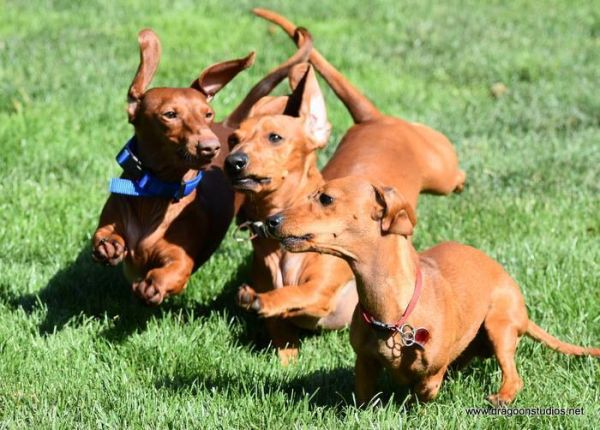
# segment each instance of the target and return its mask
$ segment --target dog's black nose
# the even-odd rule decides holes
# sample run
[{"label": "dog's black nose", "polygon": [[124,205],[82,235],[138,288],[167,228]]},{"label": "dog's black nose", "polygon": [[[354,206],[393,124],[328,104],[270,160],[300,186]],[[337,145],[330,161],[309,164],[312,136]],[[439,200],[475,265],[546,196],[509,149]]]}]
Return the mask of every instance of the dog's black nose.
[{"label": "dog's black nose", "polygon": [[274,232],[281,224],[283,220],[283,215],[280,213],[274,215],[267,218],[266,221],[267,228],[268,228],[270,232]]},{"label": "dog's black nose", "polygon": [[226,158],[225,162],[225,166],[227,171],[230,175],[235,176],[239,175],[247,166],[249,160],[247,154],[243,152],[236,152],[231,154]]}]

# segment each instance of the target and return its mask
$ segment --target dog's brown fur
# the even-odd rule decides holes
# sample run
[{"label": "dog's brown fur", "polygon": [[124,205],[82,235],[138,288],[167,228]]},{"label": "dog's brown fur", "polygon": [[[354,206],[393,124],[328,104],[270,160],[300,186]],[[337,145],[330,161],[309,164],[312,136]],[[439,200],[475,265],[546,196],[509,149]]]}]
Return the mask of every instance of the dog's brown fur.
[{"label": "dog's brown fur", "polygon": [[131,281],[134,293],[148,305],[159,305],[168,295],[180,293],[185,287],[192,272],[208,259],[222,240],[234,215],[241,203],[240,195],[234,203],[234,192],[222,171],[223,161],[228,153],[227,138],[247,115],[254,102],[267,94],[286,76],[291,66],[306,59],[313,44],[306,33],[299,34],[300,49],[287,61],[273,71],[254,87],[237,109],[222,122],[213,122],[214,112],[208,103],[214,95],[241,71],[254,63],[254,52],[243,58],[219,63],[205,69],[189,88],[157,88],[146,90],[158,66],[160,54],[160,42],[152,30],[144,30],[139,33],[140,63],[128,93],[128,109],[129,121],[135,128],[139,157],[146,168],[163,181],[178,182],[195,177],[200,169],[205,170],[201,184],[194,192],[176,202],[161,197],[133,197],[114,194],[110,195],[101,213],[99,226],[92,239],[93,255],[98,262],[115,265],[123,260],[126,277]]},{"label": "dog's brown fur", "polygon": [[393,323],[399,320],[412,297],[418,268],[422,274],[422,291],[416,306],[406,321],[414,327],[423,327],[429,331],[430,339],[423,348],[416,346],[403,346],[399,351],[390,347],[397,339],[398,333],[376,331],[363,320],[358,309],[354,312],[350,335],[352,346],[357,355],[355,368],[356,394],[359,403],[368,402],[375,393],[375,382],[381,369],[386,368],[398,383],[412,386],[421,401],[432,400],[437,394],[448,366],[460,357],[462,363],[472,355],[496,356],[502,371],[502,381],[499,391],[487,398],[494,404],[510,403],[524,384],[516,369],[514,357],[519,338],[525,334],[565,354],[600,356],[600,349],[586,348],[565,343],[553,337],[529,320],[523,297],[516,283],[501,265],[477,249],[453,242],[444,242],[418,255],[409,239],[416,221],[414,210],[406,198],[392,188],[381,186],[371,177],[349,177],[332,180],[321,187],[308,202],[286,210],[267,220],[271,234],[279,238],[287,249],[293,252],[319,252],[341,257],[349,263],[356,277],[360,305],[381,322]]},{"label": "dog's brown fur", "polygon": [[[297,65],[292,71],[291,79],[294,90],[290,98],[265,98],[256,104],[249,117],[234,135],[232,141],[235,145],[228,160],[241,152],[248,157],[248,165],[238,172],[231,173],[235,189],[246,192],[247,200],[241,210],[248,219],[258,221],[301,201],[325,179],[362,173],[366,164],[404,192],[414,207],[420,192],[446,194],[462,189],[466,174],[459,169],[455,149],[442,134],[427,127],[384,115],[322,57],[315,63],[314,48],[310,57],[318,70],[350,110],[356,124],[346,133],[333,156],[321,174],[317,168],[315,151],[325,145],[329,132],[323,97],[312,71]],[[329,256],[314,254],[294,255],[279,249],[277,242],[267,238],[253,239],[254,256],[251,286],[243,286],[238,293],[238,304],[266,318],[267,327],[283,361],[297,354],[298,339],[295,327],[336,329],[348,325],[357,299],[351,269],[342,261]],[[263,183],[240,184],[238,180],[252,177],[262,179]],[[284,138],[279,144],[271,144],[268,138],[272,132]],[[287,108],[289,114],[280,114]]]}]

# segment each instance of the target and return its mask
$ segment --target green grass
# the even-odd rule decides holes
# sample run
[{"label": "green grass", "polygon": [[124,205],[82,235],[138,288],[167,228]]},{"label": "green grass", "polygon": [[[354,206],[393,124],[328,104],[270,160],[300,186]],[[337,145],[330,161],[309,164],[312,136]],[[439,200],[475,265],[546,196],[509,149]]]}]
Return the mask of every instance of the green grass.
[{"label": "green grass", "polygon": [[[222,116],[233,108],[253,82],[294,51],[287,38],[247,12],[253,4],[216,1],[133,2],[0,1],[0,340],[0,428],[435,428],[591,428],[600,420],[600,361],[561,356],[527,339],[520,344],[517,363],[526,385],[515,407],[584,407],[584,417],[530,418],[470,418],[463,408],[486,405],[483,397],[498,387],[500,374],[495,361],[477,361],[462,371],[451,372],[436,402],[404,407],[404,392],[382,381],[384,406],[364,411],[352,406],[353,356],[346,331],[306,337],[297,365],[281,368],[272,350],[262,348],[265,336],[258,321],[236,310],[232,303],[234,289],[248,277],[250,246],[227,239],[208,264],[195,274],[186,292],[158,309],[146,309],[133,300],[119,270],[99,267],[91,263],[89,240],[106,196],[107,179],[119,172],[112,158],[131,133],[125,114],[125,95],[138,63],[136,32],[147,25],[155,29],[163,42],[163,57],[154,86],[188,85],[206,65],[257,50],[257,63],[218,95],[213,105]],[[434,126],[452,138],[468,176],[468,186],[461,196],[422,198],[415,242],[420,249],[449,238],[477,246],[502,262],[522,286],[532,318],[555,335],[578,344],[600,344],[600,203],[600,8],[598,2],[534,2],[426,1],[328,2],[308,0],[302,2],[264,1],[260,5],[278,10],[310,29],[320,50],[386,112]],[[322,162],[351,122],[346,112],[329,90],[325,91],[334,133]],[[502,81],[509,91],[497,100],[489,95],[490,85]]]}]

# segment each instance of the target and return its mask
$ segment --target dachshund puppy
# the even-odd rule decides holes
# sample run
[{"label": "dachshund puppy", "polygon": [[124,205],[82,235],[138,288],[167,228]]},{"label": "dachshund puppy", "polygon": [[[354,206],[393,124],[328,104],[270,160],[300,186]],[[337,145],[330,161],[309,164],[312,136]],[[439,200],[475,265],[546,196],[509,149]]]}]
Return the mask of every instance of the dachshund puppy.
[{"label": "dachshund puppy", "polygon": [[367,177],[348,177],[331,180],[319,188],[307,201],[268,218],[266,222],[269,233],[280,241],[291,252],[317,252],[339,257],[348,262],[356,278],[359,301],[351,322],[350,339],[356,355],[355,371],[356,395],[359,403],[364,404],[373,397],[378,374],[385,367],[399,384],[412,386],[420,401],[427,401],[436,397],[449,365],[458,359],[463,363],[474,355],[495,356],[502,370],[502,381],[499,391],[489,396],[489,401],[495,405],[511,403],[524,385],[515,365],[515,353],[520,337],[526,335],[564,354],[600,356],[600,349],[582,347],[563,342],[547,333],[528,318],[526,306],[518,285],[500,264],[475,248],[453,242],[444,242],[420,253],[416,252],[410,239],[416,220],[414,210],[406,198],[392,187],[383,187]]}]

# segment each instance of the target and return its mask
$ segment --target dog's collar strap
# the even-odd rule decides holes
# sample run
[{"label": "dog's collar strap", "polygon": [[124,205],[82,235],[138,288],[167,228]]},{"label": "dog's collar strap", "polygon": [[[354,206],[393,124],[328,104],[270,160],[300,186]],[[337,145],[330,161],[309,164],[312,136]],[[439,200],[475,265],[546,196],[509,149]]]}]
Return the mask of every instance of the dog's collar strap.
[{"label": "dog's collar strap", "polygon": [[420,268],[417,268],[415,286],[410,302],[399,320],[395,323],[391,324],[376,320],[359,302],[358,307],[364,322],[376,329],[390,332],[399,333],[405,346],[409,346],[416,344],[423,347],[430,337],[428,330],[424,328],[414,328],[406,322],[416,306],[422,290],[422,274]]},{"label": "dog's collar strap", "polygon": [[109,185],[109,192],[117,194],[132,196],[143,196],[168,198],[177,201],[193,192],[197,188],[203,177],[203,172],[199,171],[196,177],[189,181],[173,182],[164,182],[157,178],[149,172],[145,170],[141,161],[136,154],[136,147],[137,141],[134,135],[125,145],[117,155],[116,160],[123,170],[132,179],[120,178],[112,178]]}]

